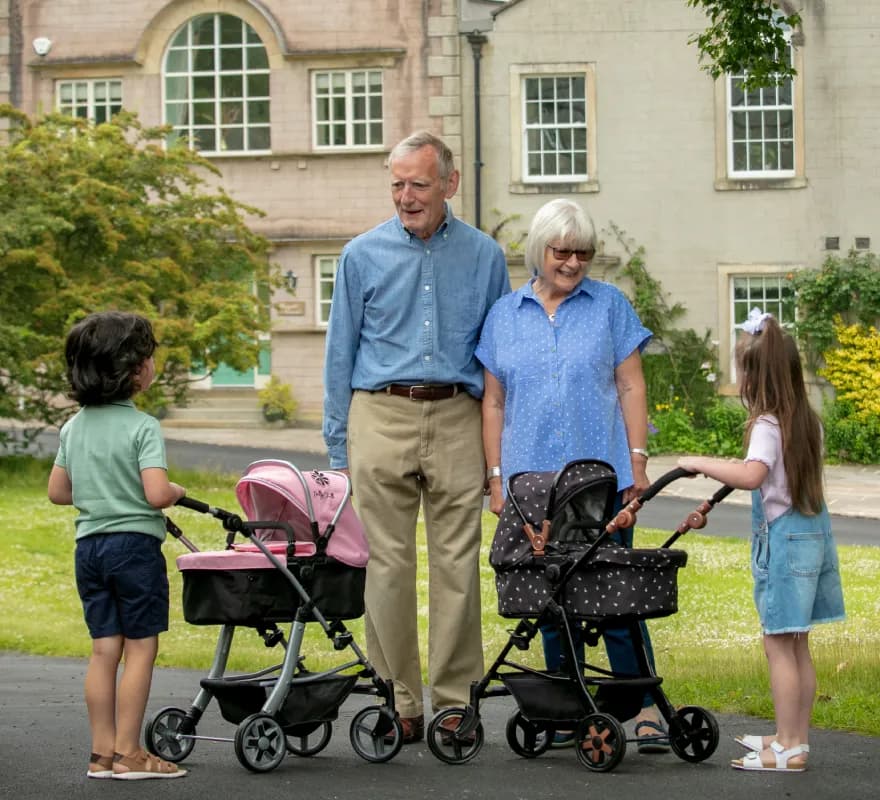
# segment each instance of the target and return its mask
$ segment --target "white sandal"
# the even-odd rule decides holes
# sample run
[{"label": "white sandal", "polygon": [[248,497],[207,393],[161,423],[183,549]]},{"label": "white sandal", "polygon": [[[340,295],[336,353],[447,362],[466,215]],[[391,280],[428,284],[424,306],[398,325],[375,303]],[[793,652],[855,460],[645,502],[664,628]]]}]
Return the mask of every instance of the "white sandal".
[{"label": "white sandal", "polygon": [[809,750],[807,745],[798,745],[787,750],[777,741],[773,741],[769,748],[775,756],[775,765],[771,766],[765,765],[761,758],[761,752],[752,750],[742,758],[731,762],[732,768],[749,771],[765,771],[802,772],[806,770],[806,762],[789,766],[788,762],[793,758],[807,754]]},{"label": "white sandal", "polygon": [[[743,747],[751,751],[760,752],[765,748],[763,743],[764,737],[761,735],[752,735],[747,734],[735,737],[735,741]],[[810,748],[809,744],[802,744],[803,752],[810,753]]]}]

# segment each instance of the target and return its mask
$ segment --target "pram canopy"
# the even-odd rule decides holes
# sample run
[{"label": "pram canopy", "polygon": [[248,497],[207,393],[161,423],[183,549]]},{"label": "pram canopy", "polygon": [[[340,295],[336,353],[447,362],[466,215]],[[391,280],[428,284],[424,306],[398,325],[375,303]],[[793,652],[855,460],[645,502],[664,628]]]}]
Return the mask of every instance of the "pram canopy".
[{"label": "pram canopy", "polygon": [[[369,550],[364,529],[349,501],[350,495],[348,479],[339,472],[328,470],[314,470],[304,473],[287,461],[266,459],[252,463],[236,484],[236,498],[250,521],[286,522],[293,528],[295,542],[313,542],[319,551],[347,565],[354,567],[365,567],[369,557]],[[263,542],[287,538],[281,529],[265,528],[255,533]]]}]

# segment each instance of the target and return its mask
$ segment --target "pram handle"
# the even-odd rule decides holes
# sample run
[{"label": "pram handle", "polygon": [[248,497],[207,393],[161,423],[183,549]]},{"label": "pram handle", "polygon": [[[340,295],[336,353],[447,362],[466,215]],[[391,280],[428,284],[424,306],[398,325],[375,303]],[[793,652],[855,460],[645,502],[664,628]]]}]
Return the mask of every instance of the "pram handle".
[{"label": "pram handle", "polygon": [[179,499],[175,504],[176,505],[191,509],[200,513],[211,513],[211,507],[207,504],[198,500],[184,496]]},{"label": "pram handle", "polygon": [[691,471],[680,468],[676,468],[666,473],[652,483],[644,493],[639,498],[639,503],[642,504],[646,503],[670,484],[676,480],[686,477],[692,477],[696,474]]}]

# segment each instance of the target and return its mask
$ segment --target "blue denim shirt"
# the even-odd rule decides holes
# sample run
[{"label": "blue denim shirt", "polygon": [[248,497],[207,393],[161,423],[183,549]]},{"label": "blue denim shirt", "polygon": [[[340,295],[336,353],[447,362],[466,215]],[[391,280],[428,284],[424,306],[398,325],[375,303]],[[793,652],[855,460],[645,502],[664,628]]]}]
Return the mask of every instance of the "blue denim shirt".
[{"label": "blue denim shirt", "polygon": [[339,261],[329,319],[324,372],[325,391],[323,432],[332,468],[347,466],[347,418],[353,390],[376,390],[391,384],[460,383],[477,399],[483,392],[482,368],[473,355],[487,311],[501,295],[511,290],[503,251],[492,238],[454,217],[447,203],[445,221],[427,242],[409,233],[396,216],[352,240],[344,248]]},{"label": "blue denim shirt", "polygon": [[508,476],[517,472],[557,470],[574,459],[593,458],[609,462],[617,473],[619,490],[633,484],[629,447],[614,375],[615,368],[638,348],[641,352],[651,338],[651,331],[644,327],[624,294],[613,285],[586,278],[558,307],[552,323],[529,283],[497,302],[487,317],[476,354],[489,372],[499,380],[505,392],[501,455],[502,481],[506,490]]}]

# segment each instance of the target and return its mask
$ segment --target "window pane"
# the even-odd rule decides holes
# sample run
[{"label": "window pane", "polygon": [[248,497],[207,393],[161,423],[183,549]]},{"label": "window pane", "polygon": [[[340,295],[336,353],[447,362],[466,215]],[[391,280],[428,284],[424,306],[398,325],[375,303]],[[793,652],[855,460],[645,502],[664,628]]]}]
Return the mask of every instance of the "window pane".
[{"label": "window pane", "polygon": [[316,102],[316,111],[317,119],[321,121],[329,121],[329,99],[325,98],[318,98]]},{"label": "window pane", "polygon": [[345,126],[337,124],[332,126],[333,144],[339,146],[346,144],[345,130]]},{"label": "window pane", "polygon": [[191,22],[192,32],[192,39],[191,43],[193,46],[200,45],[213,45],[215,40],[214,31],[214,15],[206,15],[196,18]]},{"label": "window pane", "polygon": [[220,37],[220,43],[225,45],[230,44],[241,44],[243,41],[243,25],[240,19],[230,15],[223,14],[219,15]]},{"label": "window pane", "polygon": [[269,66],[267,53],[264,47],[261,46],[257,47],[248,47],[246,53],[247,69],[251,70],[262,69],[268,69]]},{"label": "window pane", "polygon": [[269,123],[269,101],[261,100],[263,101],[253,101],[248,103],[248,119],[249,123]]},{"label": "window pane", "polygon": [[184,77],[170,77],[165,80],[166,92],[166,99],[170,101],[188,99],[188,79]]},{"label": "window pane", "polygon": [[358,145],[364,145],[367,143],[366,138],[366,125],[362,123],[354,123],[352,127],[353,144]]},{"label": "window pane", "polygon": [[196,148],[200,150],[213,151],[216,149],[216,128],[195,128],[193,131],[193,137]]},{"label": "window pane", "polygon": [[525,93],[526,100],[538,100],[538,90],[539,88],[537,79],[531,78],[525,80]]},{"label": "window pane", "polygon": [[374,120],[382,118],[382,96],[371,96],[369,103],[369,117]]},{"label": "window pane", "polygon": [[269,74],[252,74],[247,76],[247,88],[248,96],[254,98],[259,97],[268,98],[270,93],[269,82]]},{"label": "window pane", "polygon": [[383,127],[382,123],[374,123],[376,122],[370,124],[369,128],[370,132],[370,144],[381,145],[383,141]]},{"label": "window pane", "polygon": [[193,60],[193,71],[200,72],[213,72],[215,68],[215,53],[213,49],[197,49],[192,52]]},{"label": "window pane", "polygon": [[240,151],[244,149],[243,145],[244,139],[244,132],[242,128],[223,128],[221,133],[222,141],[221,149],[233,151]]},{"label": "window pane", "polygon": [[220,50],[220,69],[224,71],[233,70],[241,70],[243,67],[243,60],[244,56],[242,50],[237,48],[225,48]]},{"label": "window pane", "polygon": [[329,75],[326,73],[317,73],[315,76],[315,83],[316,93],[325,93],[329,87]]},{"label": "window pane", "polygon": [[192,79],[193,93],[193,98],[198,99],[213,98],[215,95],[215,80],[213,76],[206,76],[202,77],[195,77]]},{"label": "window pane", "polygon": [[789,141],[780,143],[780,168],[784,170],[794,170],[794,151],[793,142]]},{"label": "window pane", "polygon": [[221,104],[221,123],[226,125],[231,124],[240,124],[244,121],[243,114],[243,103],[239,102],[225,102]]},{"label": "window pane", "polygon": [[188,106],[180,103],[166,104],[166,122],[174,126],[185,124],[188,120]]},{"label": "window pane", "polygon": [[253,150],[270,150],[270,128],[267,126],[264,127],[248,128],[248,149]]},{"label": "window pane", "polygon": [[352,105],[352,118],[356,120],[361,120],[366,118],[366,100],[363,96],[353,98]]},{"label": "window pane", "polygon": [[193,120],[196,125],[210,125],[216,122],[215,116],[216,108],[215,104],[212,100],[211,102],[192,103],[193,115]]},{"label": "window pane", "polygon": [[243,78],[239,75],[223,75],[220,79],[220,91],[221,97],[243,97]]},{"label": "window pane", "polygon": [[185,72],[188,68],[188,51],[184,50],[173,50],[168,53],[166,60],[166,72]]}]

